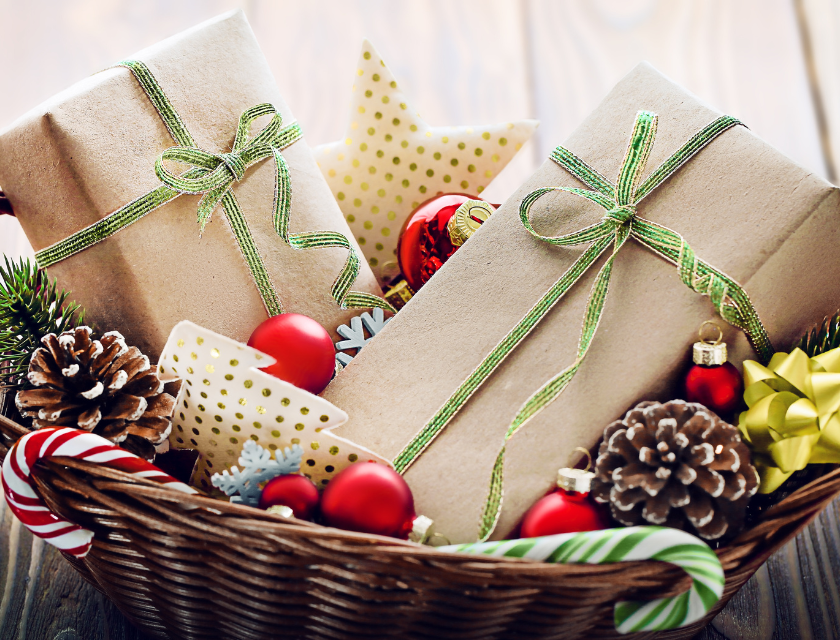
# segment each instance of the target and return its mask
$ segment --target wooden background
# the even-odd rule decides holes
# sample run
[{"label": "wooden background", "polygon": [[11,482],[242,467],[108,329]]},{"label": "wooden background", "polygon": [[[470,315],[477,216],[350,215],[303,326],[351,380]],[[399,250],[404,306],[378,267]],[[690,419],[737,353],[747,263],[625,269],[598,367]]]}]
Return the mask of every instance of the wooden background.
[{"label": "wooden background", "polygon": [[[840,0],[249,0],[26,0],[0,0],[0,130],[27,110],[76,81],[150,44],[227,10],[241,7],[249,17],[282,91],[312,145],[338,139],[345,128],[351,81],[363,36],[373,41],[424,118],[433,125],[477,124],[532,117],[543,122],[534,139],[484,193],[492,201],[503,201],[600,101],[610,88],[640,60],[647,60],[712,105],[745,121],[755,132],[809,170],[837,182],[840,151]],[[800,536],[774,556],[700,637],[707,639],[840,638],[840,507],[836,503]],[[0,500],[0,640],[116,640],[141,638],[106,599],[82,582],[55,551],[23,530]],[[0,217],[0,251],[10,256],[32,254],[14,219]]]}]

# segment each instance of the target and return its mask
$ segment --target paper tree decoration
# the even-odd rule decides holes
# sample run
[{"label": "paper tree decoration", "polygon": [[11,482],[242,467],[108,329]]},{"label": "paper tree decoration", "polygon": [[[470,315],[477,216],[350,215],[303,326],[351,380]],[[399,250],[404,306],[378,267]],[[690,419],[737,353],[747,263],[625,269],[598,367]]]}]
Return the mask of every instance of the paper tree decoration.
[{"label": "paper tree decoration", "polygon": [[315,157],[373,271],[381,280],[387,263],[395,264],[398,235],[403,222],[414,208],[427,199],[443,192],[460,192],[479,195],[531,136],[539,123],[529,120],[482,126],[432,127],[421,119],[372,45],[365,39],[352,90],[350,121],[344,139],[314,148]]},{"label": "paper tree decoration", "polygon": [[273,452],[298,444],[303,448],[301,472],[320,486],[326,484],[333,475],[354,462],[368,460],[390,464],[385,458],[328,432],[348,420],[347,414],[327,401],[257,369],[275,363],[273,358],[247,346],[184,320],[175,327],[169,337],[159,361],[159,372],[180,376],[184,381],[177,400],[170,445],[178,449],[196,449],[200,455],[190,483],[206,491],[212,491],[211,475],[236,465],[244,444],[249,438]]}]

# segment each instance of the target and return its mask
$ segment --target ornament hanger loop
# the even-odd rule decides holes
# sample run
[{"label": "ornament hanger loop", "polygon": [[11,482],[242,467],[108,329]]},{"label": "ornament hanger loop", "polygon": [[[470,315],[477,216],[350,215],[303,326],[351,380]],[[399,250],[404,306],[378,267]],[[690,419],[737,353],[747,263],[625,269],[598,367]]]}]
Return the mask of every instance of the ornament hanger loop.
[{"label": "ornament hanger loop", "polygon": [[569,466],[571,466],[571,460],[574,453],[578,452],[582,452],[586,456],[587,462],[585,467],[584,472],[588,472],[592,467],[592,457],[589,451],[582,447],[576,447],[570,455],[569,462]]},{"label": "ornament hanger loop", "polygon": [[[709,320],[702,323],[698,333],[701,342],[714,345],[720,344],[723,338],[723,332],[720,326],[716,322]],[[703,337],[703,330],[707,325],[713,327],[717,330],[718,334],[716,339],[712,342],[710,342]]]}]

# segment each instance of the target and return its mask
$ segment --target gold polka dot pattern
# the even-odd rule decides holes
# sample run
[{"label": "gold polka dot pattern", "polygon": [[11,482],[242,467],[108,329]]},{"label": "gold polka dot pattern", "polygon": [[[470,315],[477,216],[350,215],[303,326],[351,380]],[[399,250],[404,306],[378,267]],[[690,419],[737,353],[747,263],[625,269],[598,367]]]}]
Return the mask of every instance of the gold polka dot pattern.
[{"label": "gold polka dot pattern", "polygon": [[[332,436],[329,430],[347,422],[347,414],[327,401],[261,371],[256,367],[272,364],[270,357],[235,341],[185,321],[175,327],[160,358],[159,369],[162,373],[178,375],[184,380],[169,441],[173,449],[198,449],[200,456],[190,483],[211,494],[219,495],[210,483],[210,475],[237,465],[242,445],[249,438],[274,451],[299,442],[307,451],[303,472],[320,486],[325,485],[333,475],[356,460],[371,460],[388,464],[385,459],[348,441]],[[195,367],[185,368],[181,363],[188,361]],[[192,400],[200,395],[200,403]],[[263,428],[264,422],[273,426]]]},{"label": "gold polka dot pattern", "polygon": [[364,41],[352,92],[349,130],[341,140],[314,148],[316,159],[374,273],[381,279],[396,261],[395,252],[401,225],[416,204],[439,193],[461,190],[472,195],[480,194],[536,130],[537,121],[527,120],[481,127],[432,127],[420,118],[377,52],[368,41]]}]

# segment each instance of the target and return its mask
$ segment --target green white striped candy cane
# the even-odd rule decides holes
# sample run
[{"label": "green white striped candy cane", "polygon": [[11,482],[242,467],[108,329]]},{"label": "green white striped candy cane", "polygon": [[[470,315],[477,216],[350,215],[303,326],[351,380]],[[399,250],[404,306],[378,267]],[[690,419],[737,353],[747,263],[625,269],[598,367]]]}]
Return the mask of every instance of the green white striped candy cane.
[{"label": "green white striped candy cane", "polygon": [[627,561],[657,560],[671,563],[683,569],[693,580],[689,590],[676,596],[644,602],[618,602],[615,607],[614,616],[616,630],[623,634],[645,631],[661,631],[687,626],[705,617],[722,595],[725,581],[723,569],[716,555],[703,541],[688,533],[673,528],[641,526],[513,540],[474,543],[439,547],[438,551],[479,554],[498,557],[516,557],[547,562],[569,564],[575,563],[602,564]]}]

